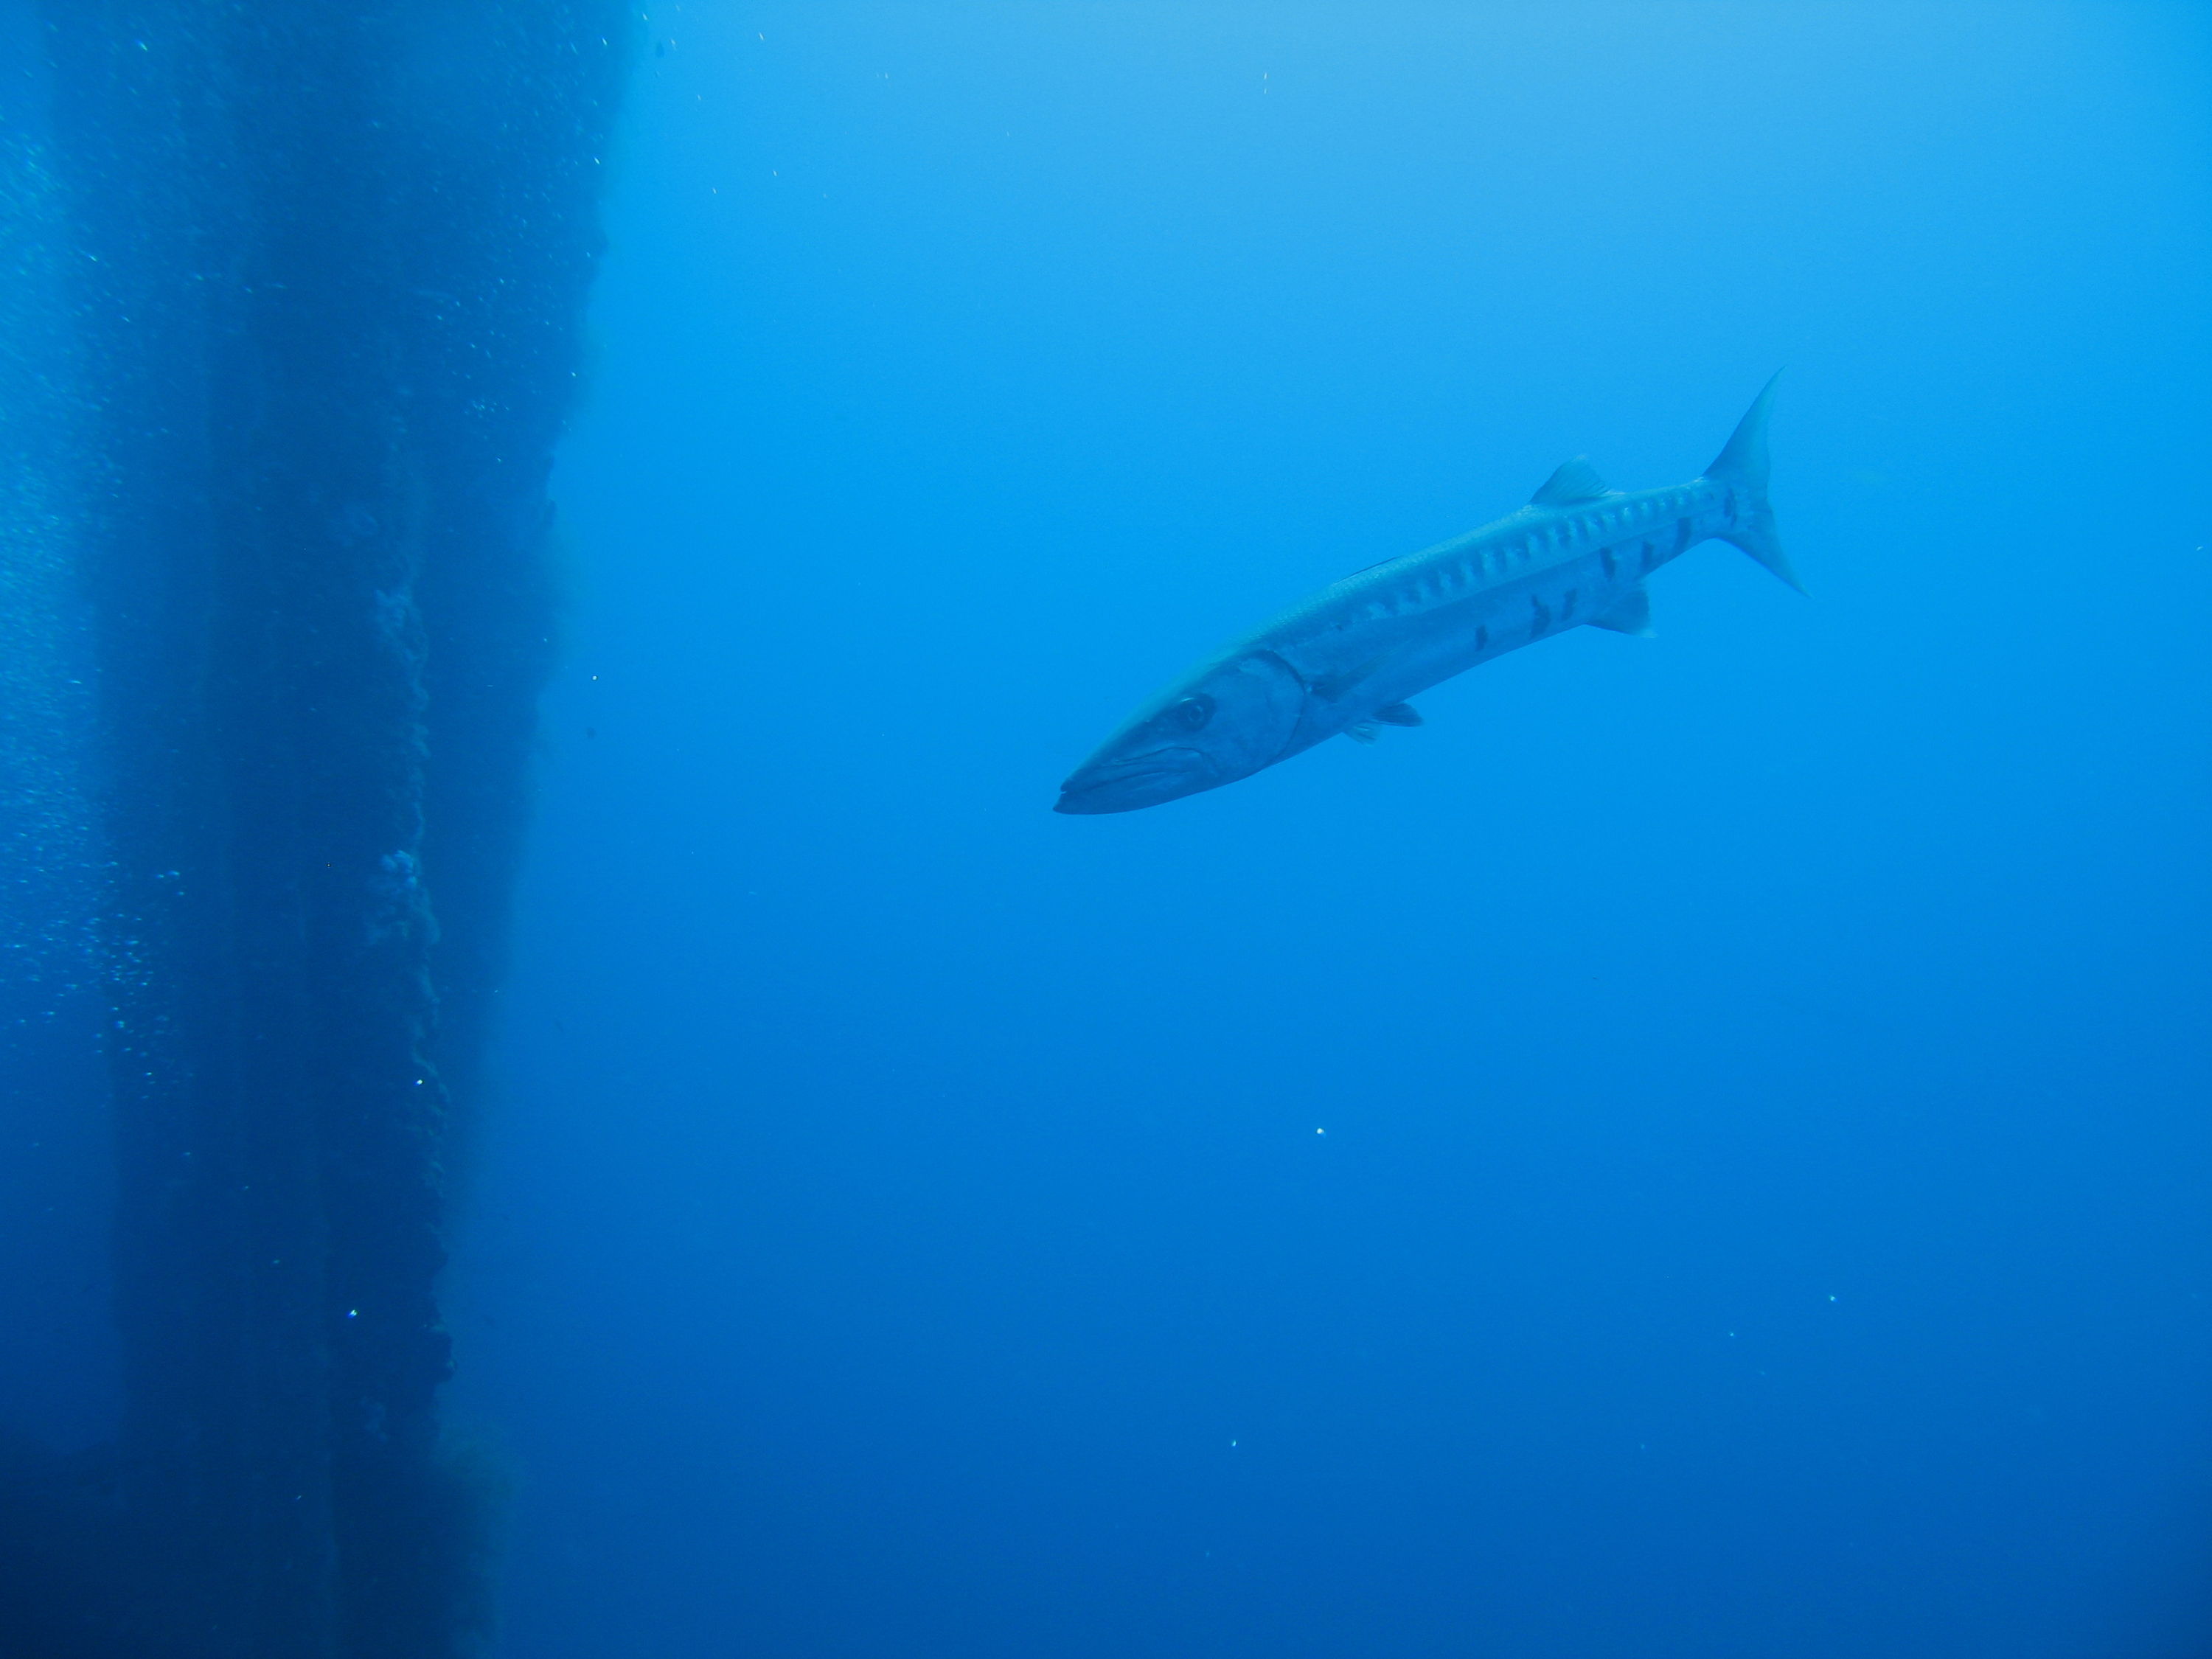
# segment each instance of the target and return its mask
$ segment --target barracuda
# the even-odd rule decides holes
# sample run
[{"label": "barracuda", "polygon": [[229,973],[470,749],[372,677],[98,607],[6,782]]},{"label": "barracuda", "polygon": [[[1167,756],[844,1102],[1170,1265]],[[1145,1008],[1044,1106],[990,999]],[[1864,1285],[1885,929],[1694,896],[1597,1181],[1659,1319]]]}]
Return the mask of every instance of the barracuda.
[{"label": "barracuda", "polygon": [[1482,528],[1345,578],[1209,658],[1119,728],[1063,785],[1055,811],[1082,815],[1147,807],[1233,782],[1340,734],[1371,742],[1382,725],[1421,725],[1407,699],[1467,670],[1577,625],[1648,635],[1650,611],[1645,580],[1658,568],[1706,539],[1729,541],[1802,592],[1779,541],[1768,498],[1767,417],[1775,383],[1769,380],[1715,462],[1698,478],[1668,488],[1624,493],[1609,488],[1583,459],[1565,462],[1521,509]]}]

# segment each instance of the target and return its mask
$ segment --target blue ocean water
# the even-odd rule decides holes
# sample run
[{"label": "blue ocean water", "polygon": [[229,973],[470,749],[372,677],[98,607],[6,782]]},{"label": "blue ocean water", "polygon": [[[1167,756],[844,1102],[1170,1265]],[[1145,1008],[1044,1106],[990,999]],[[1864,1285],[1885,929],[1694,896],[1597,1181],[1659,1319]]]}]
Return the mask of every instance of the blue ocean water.
[{"label": "blue ocean water", "polygon": [[[2187,1655],[2212,1642],[2206,979],[2212,62],[2203,13],[2182,7],[808,8],[658,8],[612,179],[592,388],[557,483],[574,571],[501,1066],[460,1275],[459,1413],[495,1434],[517,1472],[506,1650],[566,1655]],[[1630,489],[1693,476],[1778,366],[1774,498],[1809,600],[1714,543],[1655,580],[1656,641],[1577,630],[1431,692],[1423,730],[1325,748],[1231,788],[1120,818],[1054,817],[1056,781],[1140,698],[1220,641],[1337,576],[1500,515],[1575,453]]]},{"label": "blue ocean water", "polygon": [[[2212,1650],[2212,25],[2190,5],[921,6],[653,4],[610,174],[588,388],[556,478],[569,594],[490,1105],[459,1168],[450,1419],[511,1484],[501,1599],[507,1658],[1680,1659],[2177,1659]],[[1773,501],[1808,598],[1713,543],[1654,580],[1655,640],[1577,629],[1425,695],[1423,728],[1330,744],[1229,788],[1121,817],[1054,816],[1056,784],[1137,702],[1220,642],[1335,578],[1504,514],[1574,454],[1628,489],[1694,476],[1778,367]]]}]

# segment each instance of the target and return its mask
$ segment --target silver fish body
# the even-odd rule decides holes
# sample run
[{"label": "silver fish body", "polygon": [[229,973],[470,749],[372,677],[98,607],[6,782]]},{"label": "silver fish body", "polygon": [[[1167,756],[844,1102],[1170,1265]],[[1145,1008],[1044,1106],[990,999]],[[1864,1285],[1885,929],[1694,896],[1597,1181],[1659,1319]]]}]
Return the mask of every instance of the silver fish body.
[{"label": "silver fish body", "polygon": [[1085,814],[1132,811],[1237,781],[1341,733],[1370,740],[1379,724],[1419,725],[1408,698],[1502,654],[1579,625],[1648,634],[1647,577],[1706,539],[1731,541],[1794,587],[1799,586],[1782,550],[1767,499],[1766,420],[1774,384],[1769,381],[1715,463],[1700,477],[1672,487],[1624,493],[1607,487],[1584,460],[1566,462],[1520,510],[1474,532],[1346,577],[1215,653],[1127,720],[1063,784],[1056,811]]}]

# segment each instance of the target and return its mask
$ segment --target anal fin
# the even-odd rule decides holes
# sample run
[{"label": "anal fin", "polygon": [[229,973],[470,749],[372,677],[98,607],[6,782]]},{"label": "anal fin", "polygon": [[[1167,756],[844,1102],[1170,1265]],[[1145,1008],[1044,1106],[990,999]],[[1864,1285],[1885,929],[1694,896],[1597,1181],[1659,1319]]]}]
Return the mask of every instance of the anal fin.
[{"label": "anal fin", "polygon": [[1408,703],[1401,702],[1376,709],[1372,717],[1376,720],[1389,725],[1404,727],[1418,726],[1424,724],[1423,716]]},{"label": "anal fin", "polygon": [[1606,611],[1591,618],[1589,625],[1629,635],[1649,637],[1652,635],[1649,594],[1641,586],[1631,589]]}]

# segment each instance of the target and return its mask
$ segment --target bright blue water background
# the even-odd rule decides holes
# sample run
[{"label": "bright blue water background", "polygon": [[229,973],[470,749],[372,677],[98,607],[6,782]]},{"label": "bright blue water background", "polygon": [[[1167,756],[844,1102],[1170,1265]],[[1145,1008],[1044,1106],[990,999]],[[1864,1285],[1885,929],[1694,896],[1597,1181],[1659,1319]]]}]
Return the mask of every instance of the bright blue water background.
[{"label": "bright blue water background", "polygon": [[[458,1417],[493,1438],[517,1480],[505,1605],[511,1658],[1402,1656],[2188,1656],[2212,1644],[2212,1249],[2207,938],[2212,558],[2212,37],[2201,10],[2144,6],[761,7],[658,7],[612,177],[591,391],[559,477],[574,591],[493,1115],[480,1136],[457,1281]],[[1138,699],[1223,639],[1338,575],[1501,515],[1576,453],[1628,488],[1694,475],[1778,365],[1774,500],[1810,600],[1713,544],[1656,579],[1655,641],[1578,630],[1429,694],[1425,729],[1323,749],[1233,788],[1125,818],[1055,817],[1056,782]]]}]

